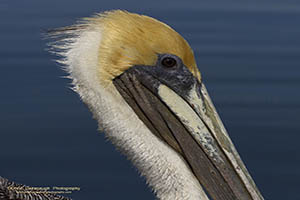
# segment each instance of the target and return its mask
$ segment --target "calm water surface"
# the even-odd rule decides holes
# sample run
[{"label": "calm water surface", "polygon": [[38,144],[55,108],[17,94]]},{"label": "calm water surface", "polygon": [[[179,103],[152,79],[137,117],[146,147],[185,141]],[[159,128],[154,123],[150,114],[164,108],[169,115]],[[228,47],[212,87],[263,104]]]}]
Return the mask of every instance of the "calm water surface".
[{"label": "calm water surface", "polygon": [[266,199],[278,200],[287,199],[295,200],[300,198],[299,186],[300,172],[300,134],[299,116],[300,107],[300,2],[289,0],[282,1],[276,0],[261,1],[256,0],[239,2],[230,0],[203,1],[195,0],[187,2],[169,0],[161,2],[122,1],[70,0],[63,1],[55,0],[48,1],[30,0],[23,1],[1,0],[0,5],[0,125],[0,175],[15,181],[33,186],[78,186],[82,190],[69,195],[75,199],[153,199],[154,197],[136,171],[126,159],[118,153],[106,139],[104,135],[97,132],[97,125],[87,108],[81,103],[77,95],[69,89],[69,80],[60,78],[66,74],[51,60],[55,58],[44,51],[46,41],[42,40],[41,34],[43,30],[72,24],[78,19],[101,11],[119,8],[149,15],[168,23],[185,37],[195,51],[197,61],[207,87],[224,122],[230,135],[258,186]]}]

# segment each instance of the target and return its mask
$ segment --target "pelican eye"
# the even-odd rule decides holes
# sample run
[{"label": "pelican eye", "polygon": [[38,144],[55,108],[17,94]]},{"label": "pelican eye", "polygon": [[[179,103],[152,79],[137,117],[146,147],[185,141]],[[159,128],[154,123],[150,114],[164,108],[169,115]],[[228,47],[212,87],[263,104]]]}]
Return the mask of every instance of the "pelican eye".
[{"label": "pelican eye", "polygon": [[170,57],[166,57],[162,59],[161,64],[166,67],[169,68],[174,67],[177,63],[177,62],[174,58]]}]

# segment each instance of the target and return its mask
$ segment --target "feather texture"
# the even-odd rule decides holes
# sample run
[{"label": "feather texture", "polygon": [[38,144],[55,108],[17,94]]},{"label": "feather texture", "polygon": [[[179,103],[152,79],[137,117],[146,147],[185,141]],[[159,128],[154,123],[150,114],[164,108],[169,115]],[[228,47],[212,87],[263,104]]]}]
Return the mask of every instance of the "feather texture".
[{"label": "feather texture", "polygon": [[112,83],[112,79],[134,64],[153,64],[156,59],[156,53],[172,53],[182,57],[188,67],[200,77],[194,59],[193,53],[185,40],[177,33],[168,26],[149,17],[133,14],[123,11],[112,11],[86,19],[78,25],[54,31],[50,34],[58,39],[52,44],[53,50],[62,57],[58,62],[63,64],[73,82],[73,88],[80,96],[83,101],[88,105],[100,127],[115,146],[132,161],[142,175],[146,178],[147,182],[153,189],[159,199],[181,200],[208,199],[199,183],[182,157],[152,133],[138,117],[118,92]]}]

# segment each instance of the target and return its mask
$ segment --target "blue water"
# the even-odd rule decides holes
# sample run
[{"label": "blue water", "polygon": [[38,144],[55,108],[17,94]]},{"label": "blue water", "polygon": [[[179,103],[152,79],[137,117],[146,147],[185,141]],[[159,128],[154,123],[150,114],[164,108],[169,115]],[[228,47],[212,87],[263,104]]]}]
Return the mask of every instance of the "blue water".
[{"label": "blue water", "polygon": [[185,37],[194,49],[198,65],[211,96],[231,137],[259,188],[266,199],[278,200],[287,199],[295,200],[300,199],[299,185],[300,175],[300,127],[299,123],[300,101],[300,2],[289,0],[248,0],[244,1],[222,0],[209,1],[203,0],[194,0],[189,2],[169,0],[161,2],[132,0],[128,1],[114,0],[107,1],[85,0],[53,0],[49,1],[31,0],[22,1],[10,0],[0,0],[0,7],[0,135],[0,175],[15,181],[33,186],[74,186],[81,187],[81,191],[69,195],[74,199],[153,199],[154,197],[132,165],[116,151],[103,134],[97,133],[97,125],[87,108],[69,88],[69,81],[60,77],[65,75],[58,65],[53,62],[54,57],[45,51],[46,45],[41,35],[43,30],[72,24],[78,19],[101,11],[119,8],[152,16],[169,24]]}]

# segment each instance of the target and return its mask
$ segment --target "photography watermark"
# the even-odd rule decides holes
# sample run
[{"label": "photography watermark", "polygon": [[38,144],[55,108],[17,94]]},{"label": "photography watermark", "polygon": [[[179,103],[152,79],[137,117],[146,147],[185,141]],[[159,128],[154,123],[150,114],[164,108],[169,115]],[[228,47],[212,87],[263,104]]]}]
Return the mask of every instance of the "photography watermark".
[{"label": "photography watermark", "polygon": [[76,191],[80,191],[80,187],[68,187],[56,186],[48,187],[50,186],[44,187],[37,187],[19,186],[8,186],[7,189],[13,191],[17,193],[32,194],[70,194]]}]

